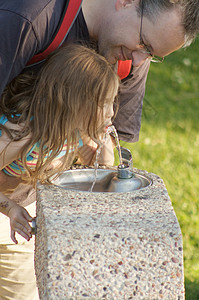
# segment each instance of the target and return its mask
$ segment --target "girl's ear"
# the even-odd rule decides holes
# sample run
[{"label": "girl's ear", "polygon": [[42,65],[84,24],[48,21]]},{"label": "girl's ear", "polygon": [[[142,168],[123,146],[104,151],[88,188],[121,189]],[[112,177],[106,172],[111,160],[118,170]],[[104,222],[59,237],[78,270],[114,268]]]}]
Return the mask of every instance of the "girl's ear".
[{"label": "girl's ear", "polygon": [[132,5],[132,2],[135,0],[116,0],[115,7],[117,11],[123,8],[126,8]]}]

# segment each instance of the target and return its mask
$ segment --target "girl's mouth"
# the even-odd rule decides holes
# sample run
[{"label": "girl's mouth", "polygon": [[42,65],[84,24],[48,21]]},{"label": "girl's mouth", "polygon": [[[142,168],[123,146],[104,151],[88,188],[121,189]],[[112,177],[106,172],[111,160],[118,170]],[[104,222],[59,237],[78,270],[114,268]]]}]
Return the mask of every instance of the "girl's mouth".
[{"label": "girl's mouth", "polygon": [[105,133],[107,133],[108,129],[112,124],[107,125],[104,129]]}]

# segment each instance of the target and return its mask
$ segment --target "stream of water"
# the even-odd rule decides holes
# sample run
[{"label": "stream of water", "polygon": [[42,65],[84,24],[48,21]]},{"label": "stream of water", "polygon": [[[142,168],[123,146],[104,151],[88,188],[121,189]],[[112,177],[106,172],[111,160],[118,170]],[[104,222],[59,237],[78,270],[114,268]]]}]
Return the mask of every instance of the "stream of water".
[{"label": "stream of water", "polygon": [[121,147],[120,147],[118,134],[113,124],[112,126],[108,127],[107,133],[110,133],[108,134],[112,133],[115,139],[116,143],[119,156],[119,160],[120,164],[123,164],[123,161],[121,151]]},{"label": "stream of water", "polygon": [[99,166],[99,158],[103,145],[105,144],[108,137],[110,133],[112,133],[116,141],[120,164],[124,163],[123,162],[122,156],[121,153],[121,148],[119,142],[119,138],[116,130],[114,126],[112,125],[113,126],[109,126],[107,131],[101,144],[97,150],[96,151],[96,158],[94,164],[94,179],[91,188],[90,187],[89,192],[92,192],[97,179],[97,170]]},{"label": "stream of water", "polygon": [[[98,164],[99,158],[103,144],[103,142],[96,151],[96,158],[94,164],[94,180],[90,189],[89,188],[89,192],[92,192],[97,179],[97,170],[99,166],[99,162]],[[105,136],[104,140],[106,138],[106,134]]]}]

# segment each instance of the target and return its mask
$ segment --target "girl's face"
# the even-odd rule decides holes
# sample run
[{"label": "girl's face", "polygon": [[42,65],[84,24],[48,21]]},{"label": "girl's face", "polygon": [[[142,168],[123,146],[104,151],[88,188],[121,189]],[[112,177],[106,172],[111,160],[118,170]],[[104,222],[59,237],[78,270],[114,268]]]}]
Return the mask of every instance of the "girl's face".
[{"label": "girl's face", "polygon": [[[95,120],[97,123],[97,130],[99,135],[104,135],[106,132],[108,128],[108,127],[112,125],[112,118],[114,115],[114,111],[113,107],[115,98],[116,97],[118,92],[119,82],[114,84],[115,86],[111,88],[107,95],[107,96],[104,102],[103,100],[103,105],[99,105],[97,111],[97,120]],[[79,122],[78,127],[78,128],[82,135],[83,134],[89,135],[86,129],[88,125],[85,119],[81,122]]]},{"label": "girl's face", "polygon": [[116,85],[116,87],[108,93],[107,98],[104,103],[103,107],[99,107],[98,110],[98,123],[99,133],[106,133],[108,127],[112,125],[112,118],[114,115],[114,111],[113,106],[115,98],[118,92],[118,85]]},{"label": "girl's face", "polygon": [[113,105],[114,101],[110,101],[112,102],[106,102],[103,107],[99,107],[98,110],[98,124],[99,133],[105,133],[107,131],[108,127],[112,125],[112,121],[111,120],[114,114]]}]

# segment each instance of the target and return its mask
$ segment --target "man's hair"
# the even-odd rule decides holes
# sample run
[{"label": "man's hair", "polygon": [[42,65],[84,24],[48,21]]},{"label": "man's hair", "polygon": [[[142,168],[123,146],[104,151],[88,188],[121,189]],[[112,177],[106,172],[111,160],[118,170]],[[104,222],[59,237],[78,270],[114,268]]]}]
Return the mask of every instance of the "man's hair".
[{"label": "man's hair", "polygon": [[166,10],[169,10],[175,8],[179,8],[182,13],[182,25],[184,29],[185,39],[185,43],[184,47],[190,45],[193,40],[195,39],[199,32],[199,0],[141,0],[143,1],[140,1],[139,13],[141,9],[141,2],[143,2],[143,13],[148,19],[152,20],[160,13]]}]

